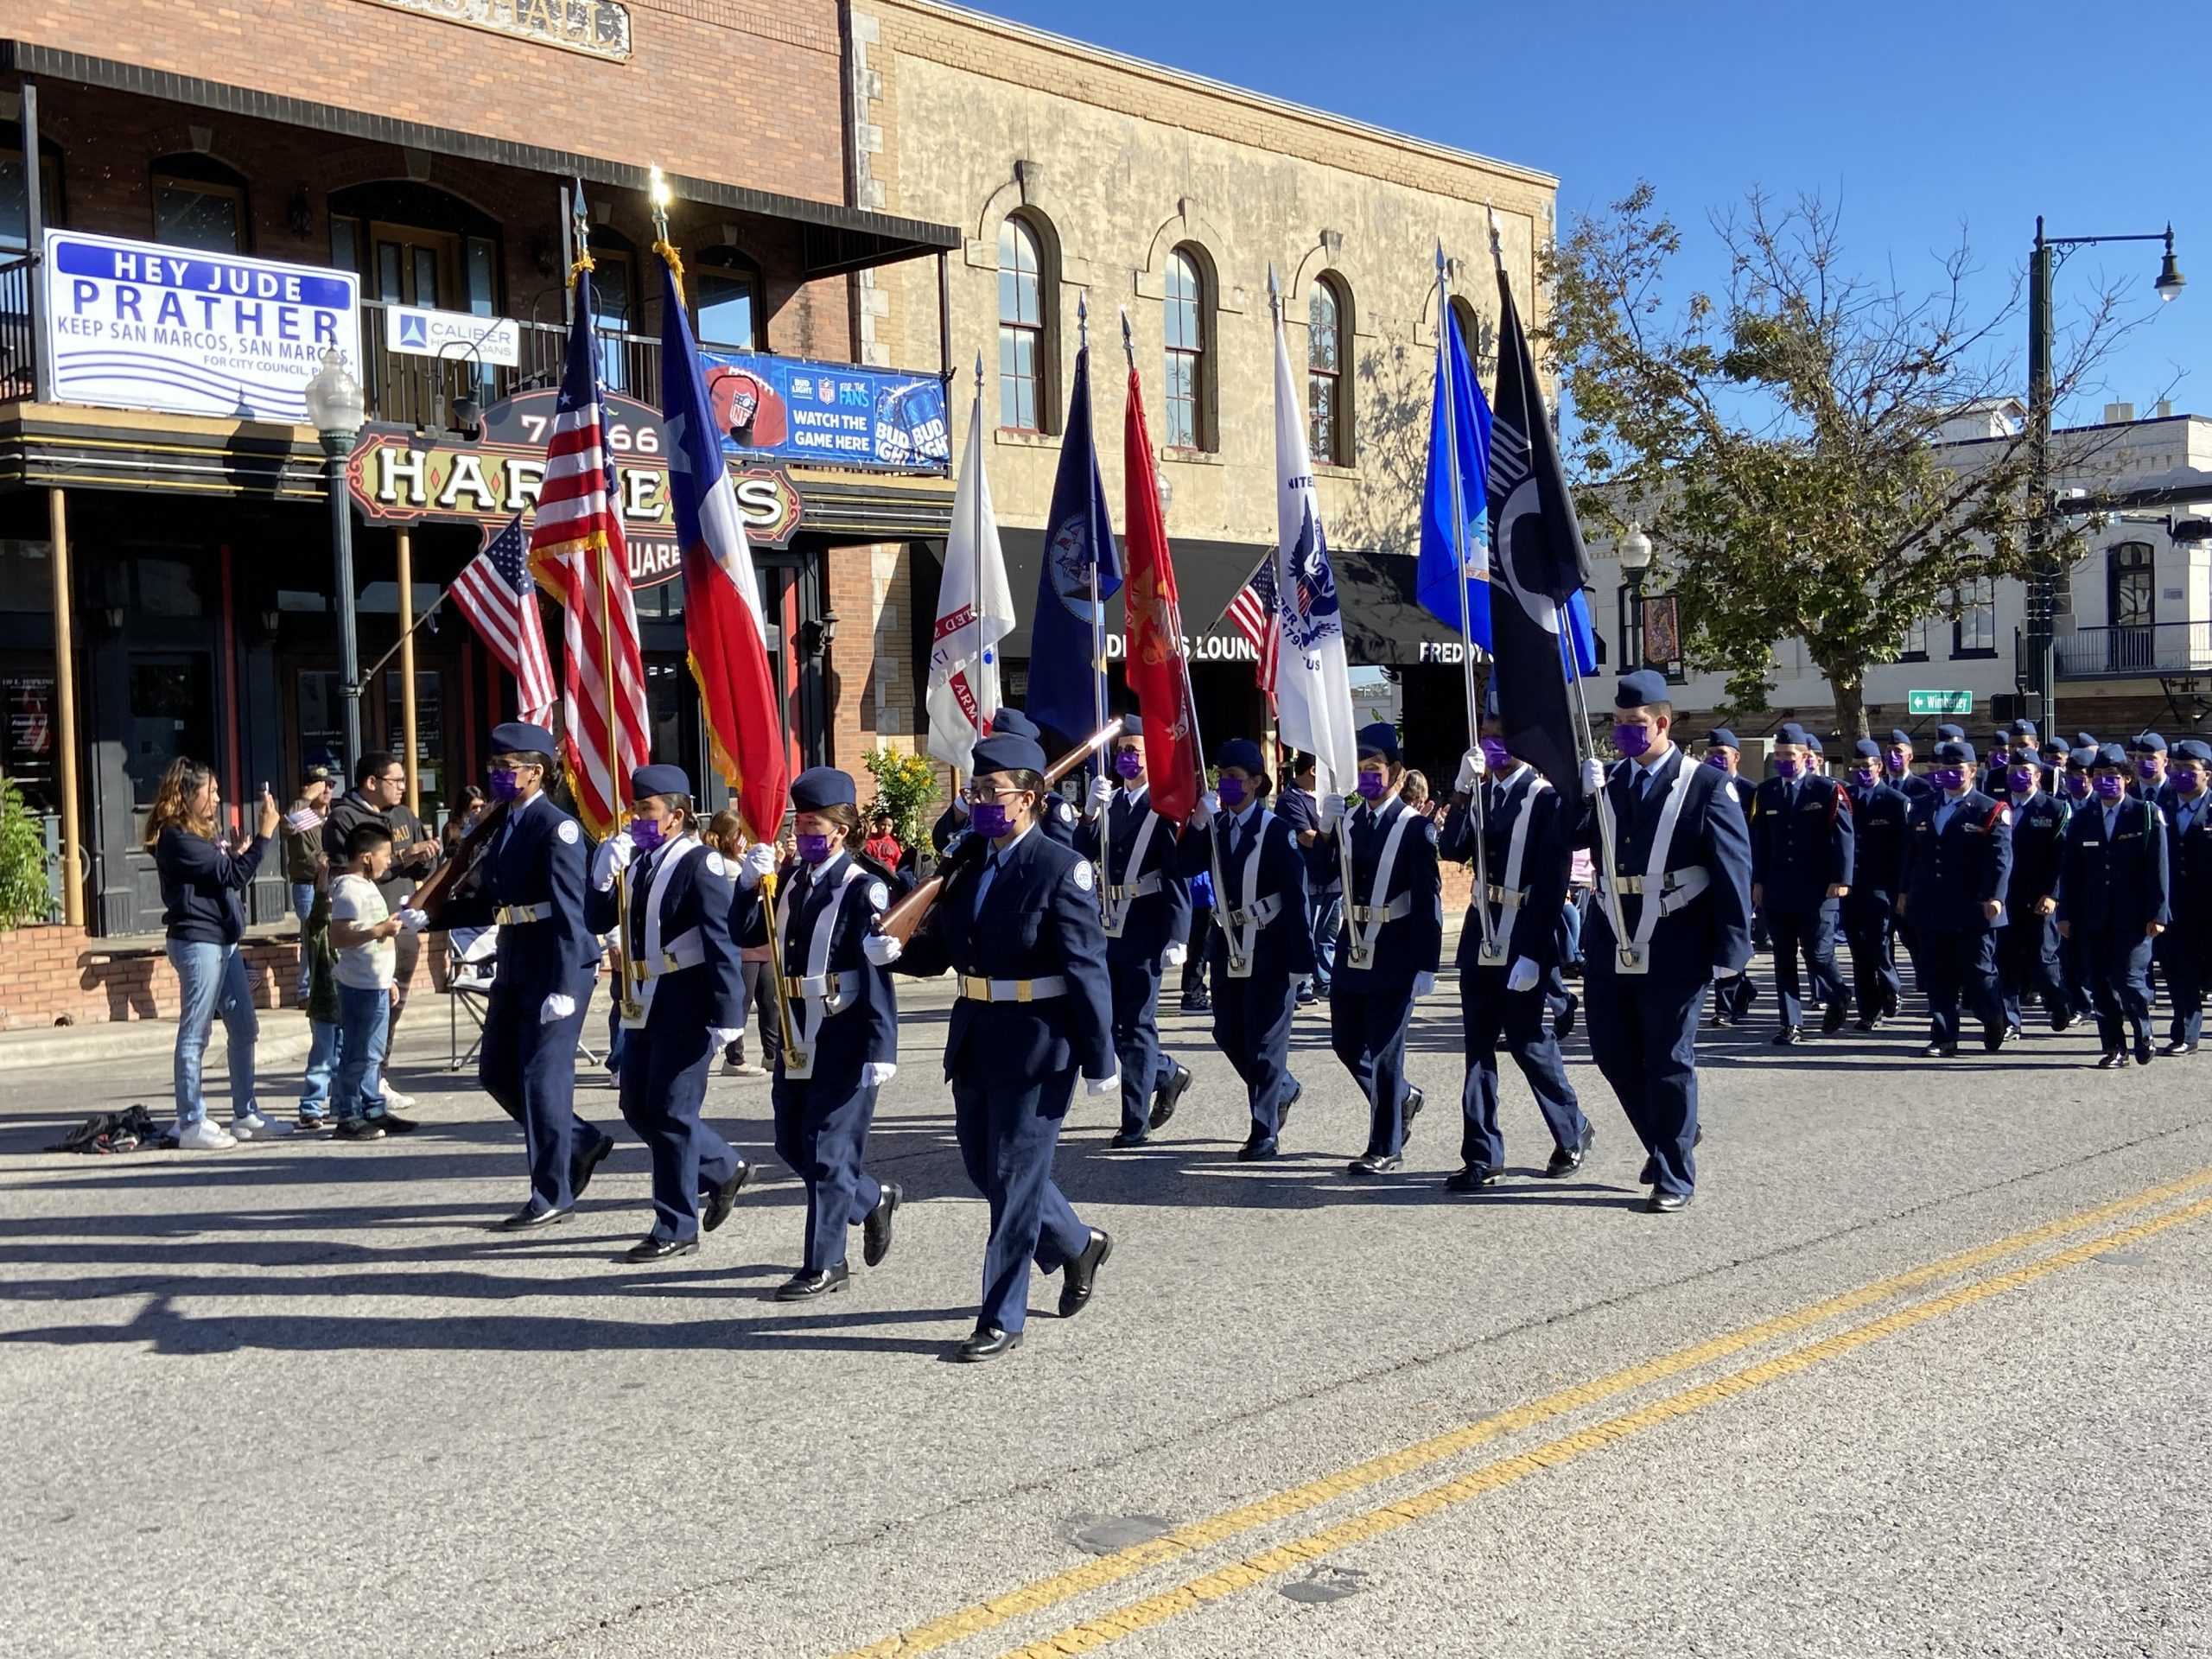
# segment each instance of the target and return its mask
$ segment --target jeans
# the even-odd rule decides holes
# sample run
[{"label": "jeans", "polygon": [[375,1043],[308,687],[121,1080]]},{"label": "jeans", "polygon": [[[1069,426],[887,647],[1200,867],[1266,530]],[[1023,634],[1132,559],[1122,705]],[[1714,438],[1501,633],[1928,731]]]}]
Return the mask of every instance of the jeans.
[{"label": "jeans", "polygon": [[315,903],[316,891],[315,883],[290,882],[289,888],[291,908],[301,925],[302,934],[295,1001],[297,1006],[305,1006],[310,991],[311,963],[307,931],[309,917]]},{"label": "jeans", "polygon": [[341,1062],[343,1049],[343,1027],[338,1024],[310,1020],[311,1047],[305,1066],[298,1110],[302,1119],[319,1119],[324,1116],[334,1078]]},{"label": "jeans", "polygon": [[372,1107],[382,1109],[380,1069],[385,1054],[391,1001],[389,990],[383,988],[362,988],[342,985],[339,988],[341,1018],[341,1057],[334,1092],[335,1117],[341,1122],[367,1115]]},{"label": "jeans", "polygon": [[219,1012],[227,1027],[231,1103],[234,1120],[254,1112],[254,1060],[257,1027],[243,959],[236,945],[168,939],[165,949],[179,981],[180,1010],[173,1070],[177,1126],[181,1130],[200,1122],[207,1111],[202,1089],[202,1065],[213,1021]]}]

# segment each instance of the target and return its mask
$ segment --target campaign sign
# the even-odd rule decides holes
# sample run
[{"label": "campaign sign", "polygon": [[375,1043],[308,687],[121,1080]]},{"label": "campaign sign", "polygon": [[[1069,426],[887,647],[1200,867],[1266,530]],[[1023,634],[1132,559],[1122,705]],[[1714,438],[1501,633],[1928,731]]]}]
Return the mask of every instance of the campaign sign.
[{"label": "campaign sign", "polygon": [[47,340],[57,397],[73,403],[290,423],[307,421],[304,389],[331,347],[359,372],[359,280],[354,274],[50,229],[45,235],[42,270]]},{"label": "campaign sign", "polygon": [[935,378],[772,355],[702,350],[698,356],[726,450],[733,454],[849,467],[944,472],[950,466],[950,435],[944,385]]}]

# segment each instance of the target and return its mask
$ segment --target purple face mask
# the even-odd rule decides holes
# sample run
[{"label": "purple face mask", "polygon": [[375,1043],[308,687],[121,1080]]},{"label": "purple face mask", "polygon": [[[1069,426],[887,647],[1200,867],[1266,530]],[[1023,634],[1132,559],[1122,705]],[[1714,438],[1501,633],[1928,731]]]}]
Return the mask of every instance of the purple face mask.
[{"label": "purple face mask", "polygon": [[1233,810],[1242,807],[1247,798],[1248,789],[1247,780],[1240,777],[1224,775],[1219,779],[1217,791],[1223,805]]},{"label": "purple face mask", "polygon": [[2123,798],[2125,791],[2125,780],[2115,773],[2103,772],[2095,775],[2093,779],[2094,791],[2100,799],[2108,802],[2118,801]]},{"label": "purple face mask", "polygon": [[826,834],[802,834],[795,835],[796,850],[802,860],[811,865],[818,865],[827,861],[831,854],[831,837]]},{"label": "purple face mask", "polygon": [[1802,767],[1800,760],[1793,757],[1783,757],[1776,759],[1775,766],[1777,776],[1785,780],[1795,779],[1799,776]]},{"label": "purple face mask", "polygon": [[1491,770],[1502,772],[1509,770],[1513,766],[1513,757],[1504,743],[1497,739],[1484,738],[1478,743],[1486,765]]},{"label": "purple face mask", "polygon": [[1854,766],[1853,774],[1855,779],[1860,785],[1871,787],[1878,782],[1881,775],[1878,768],[1870,762]]},{"label": "purple face mask", "polygon": [[2204,774],[2193,768],[2183,767],[2176,771],[2173,781],[2178,791],[2185,797],[2193,798],[2205,791],[2206,784]]},{"label": "purple face mask", "polygon": [[1931,779],[1939,788],[1948,791],[1957,790],[1962,787],[1965,780],[1962,769],[1954,766],[1936,769],[1929,775]]},{"label": "purple face mask", "polygon": [[1132,748],[1117,751],[1114,761],[1115,771],[1124,779],[1133,779],[1140,775],[1143,768],[1142,758],[1139,751]]},{"label": "purple face mask", "polygon": [[970,810],[971,823],[976,831],[988,839],[995,840],[1008,833],[1012,827],[1010,812],[1003,803],[994,800],[973,803]]},{"label": "purple face mask", "polygon": [[511,768],[499,768],[490,772],[487,781],[489,798],[494,801],[512,803],[520,798],[522,791],[518,772]]},{"label": "purple face mask", "polygon": [[1362,771],[1358,775],[1356,789],[1360,796],[1370,802],[1381,800],[1389,787],[1386,774],[1370,771]]},{"label": "purple face mask", "polygon": [[2036,791],[2040,782],[2040,772],[2035,768],[2015,766],[2010,770],[2007,779],[2013,794],[2028,794]]},{"label": "purple face mask", "polygon": [[2064,787],[2069,796],[2077,800],[2085,798],[2090,791],[2090,780],[2086,775],[2079,773],[2070,773],[2064,779]]},{"label": "purple face mask", "polygon": [[1728,769],[1728,758],[1725,753],[1718,751],[1711,751],[1703,757],[1703,764],[1725,772]]},{"label": "purple face mask", "polygon": [[1910,751],[1894,748],[1887,752],[1885,758],[1888,769],[1893,773],[1903,773],[1909,768],[1910,758]]},{"label": "purple face mask", "polygon": [[628,827],[628,832],[638,852],[649,854],[658,849],[665,840],[663,820],[641,817],[632,820]]},{"label": "purple face mask", "polygon": [[1614,744],[1621,753],[1631,759],[1642,756],[1651,747],[1652,732],[1649,727],[1617,722],[1613,729]]},{"label": "purple face mask", "polygon": [[2137,764],[2138,775],[2145,781],[2152,781],[2160,778],[2163,762],[2156,757],[2148,754],[2139,758]]}]

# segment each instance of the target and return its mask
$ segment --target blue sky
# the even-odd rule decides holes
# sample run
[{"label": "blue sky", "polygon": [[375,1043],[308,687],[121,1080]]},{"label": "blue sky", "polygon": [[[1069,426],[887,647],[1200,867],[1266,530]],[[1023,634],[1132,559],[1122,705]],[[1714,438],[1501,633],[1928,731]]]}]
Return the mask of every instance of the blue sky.
[{"label": "blue sky", "polygon": [[2057,279],[2061,325],[2107,281],[2133,281],[2133,316],[2159,313],[2128,339],[2061,420],[2094,419],[2107,397],[2146,405],[2172,382],[2176,409],[2212,413],[2212,144],[2198,73],[2212,54],[2212,8],[2197,0],[2085,8],[2044,0],[1873,0],[1818,9],[1796,0],[1580,1],[1568,5],[1416,4],[1405,0],[1125,0],[1084,9],[1043,0],[974,0],[982,10],[1274,94],[1558,174],[1561,221],[1599,209],[1645,176],[1686,232],[1683,275],[1714,285],[1725,276],[1705,217],[1756,184],[1784,199],[1810,189],[1841,204],[1852,268],[1875,275],[1889,265],[1915,290],[1932,283],[1963,226],[1975,247],[1984,309],[1999,304],[2026,258],[2039,211],[2055,236],[2175,230],[2188,293],[2162,308],[2150,290],[2160,252],[2155,243],[2082,250]]}]

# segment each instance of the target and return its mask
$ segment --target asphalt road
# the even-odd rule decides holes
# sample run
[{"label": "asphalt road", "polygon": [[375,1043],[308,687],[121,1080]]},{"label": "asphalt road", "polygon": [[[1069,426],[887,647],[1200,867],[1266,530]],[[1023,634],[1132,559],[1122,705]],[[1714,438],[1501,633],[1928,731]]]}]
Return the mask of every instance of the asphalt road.
[{"label": "asphalt road", "polygon": [[[1641,1214],[1637,1146],[1577,1036],[1573,1071],[1601,1137],[1581,1176],[1546,1183],[1541,1122],[1508,1065],[1509,1152],[1522,1170],[1491,1198],[1451,1198],[1460,1052],[1450,976],[1417,1024],[1413,1074],[1431,1098],[1401,1179],[1355,1186],[1339,1173],[1364,1130],[1317,1010],[1299,1020],[1302,1101],[1276,1166],[1241,1166],[1242,1096],[1192,1019],[1166,1020],[1198,1082],[1161,1145],[1113,1154],[1111,1103],[1079,1099],[1060,1158],[1062,1185],[1118,1242],[1092,1307],[1065,1325],[1042,1278],[1025,1348],[984,1368],[944,1361],[973,1319],[984,1209],[966,1190],[936,1068],[946,1001],[906,985],[906,1063],[880,1111],[871,1163],[908,1191],[893,1257],[827,1301],[793,1308],[766,1299],[797,1260],[802,1197],[770,1154],[766,1084],[717,1078],[709,1111],[770,1173],[700,1255],[648,1270],[614,1259],[648,1224],[645,1153],[626,1133],[571,1225],[518,1239],[485,1230],[524,1194],[518,1134],[466,1080],[435,1069],[421,1020],[399,1069],[427,1128],[378,1145],[284,1144],[97,1160],[38,1151],[88,1110],[165,1096],[166,1068],[86,1066],[10,1078],[0,1110],[0,1654],[640,1658],[683,1652],[1213,1655],[2196,1655],[2212,1639],[2212,1057],[2105,1075],[2083,1031],[1931,1067],[1914,1027],[1771,1049],[1759,1029],[1706,1042],[1700,1192],[1684,1216]],[[611,1090],[582,1089],[585,1114],[617,1124]]]}]

